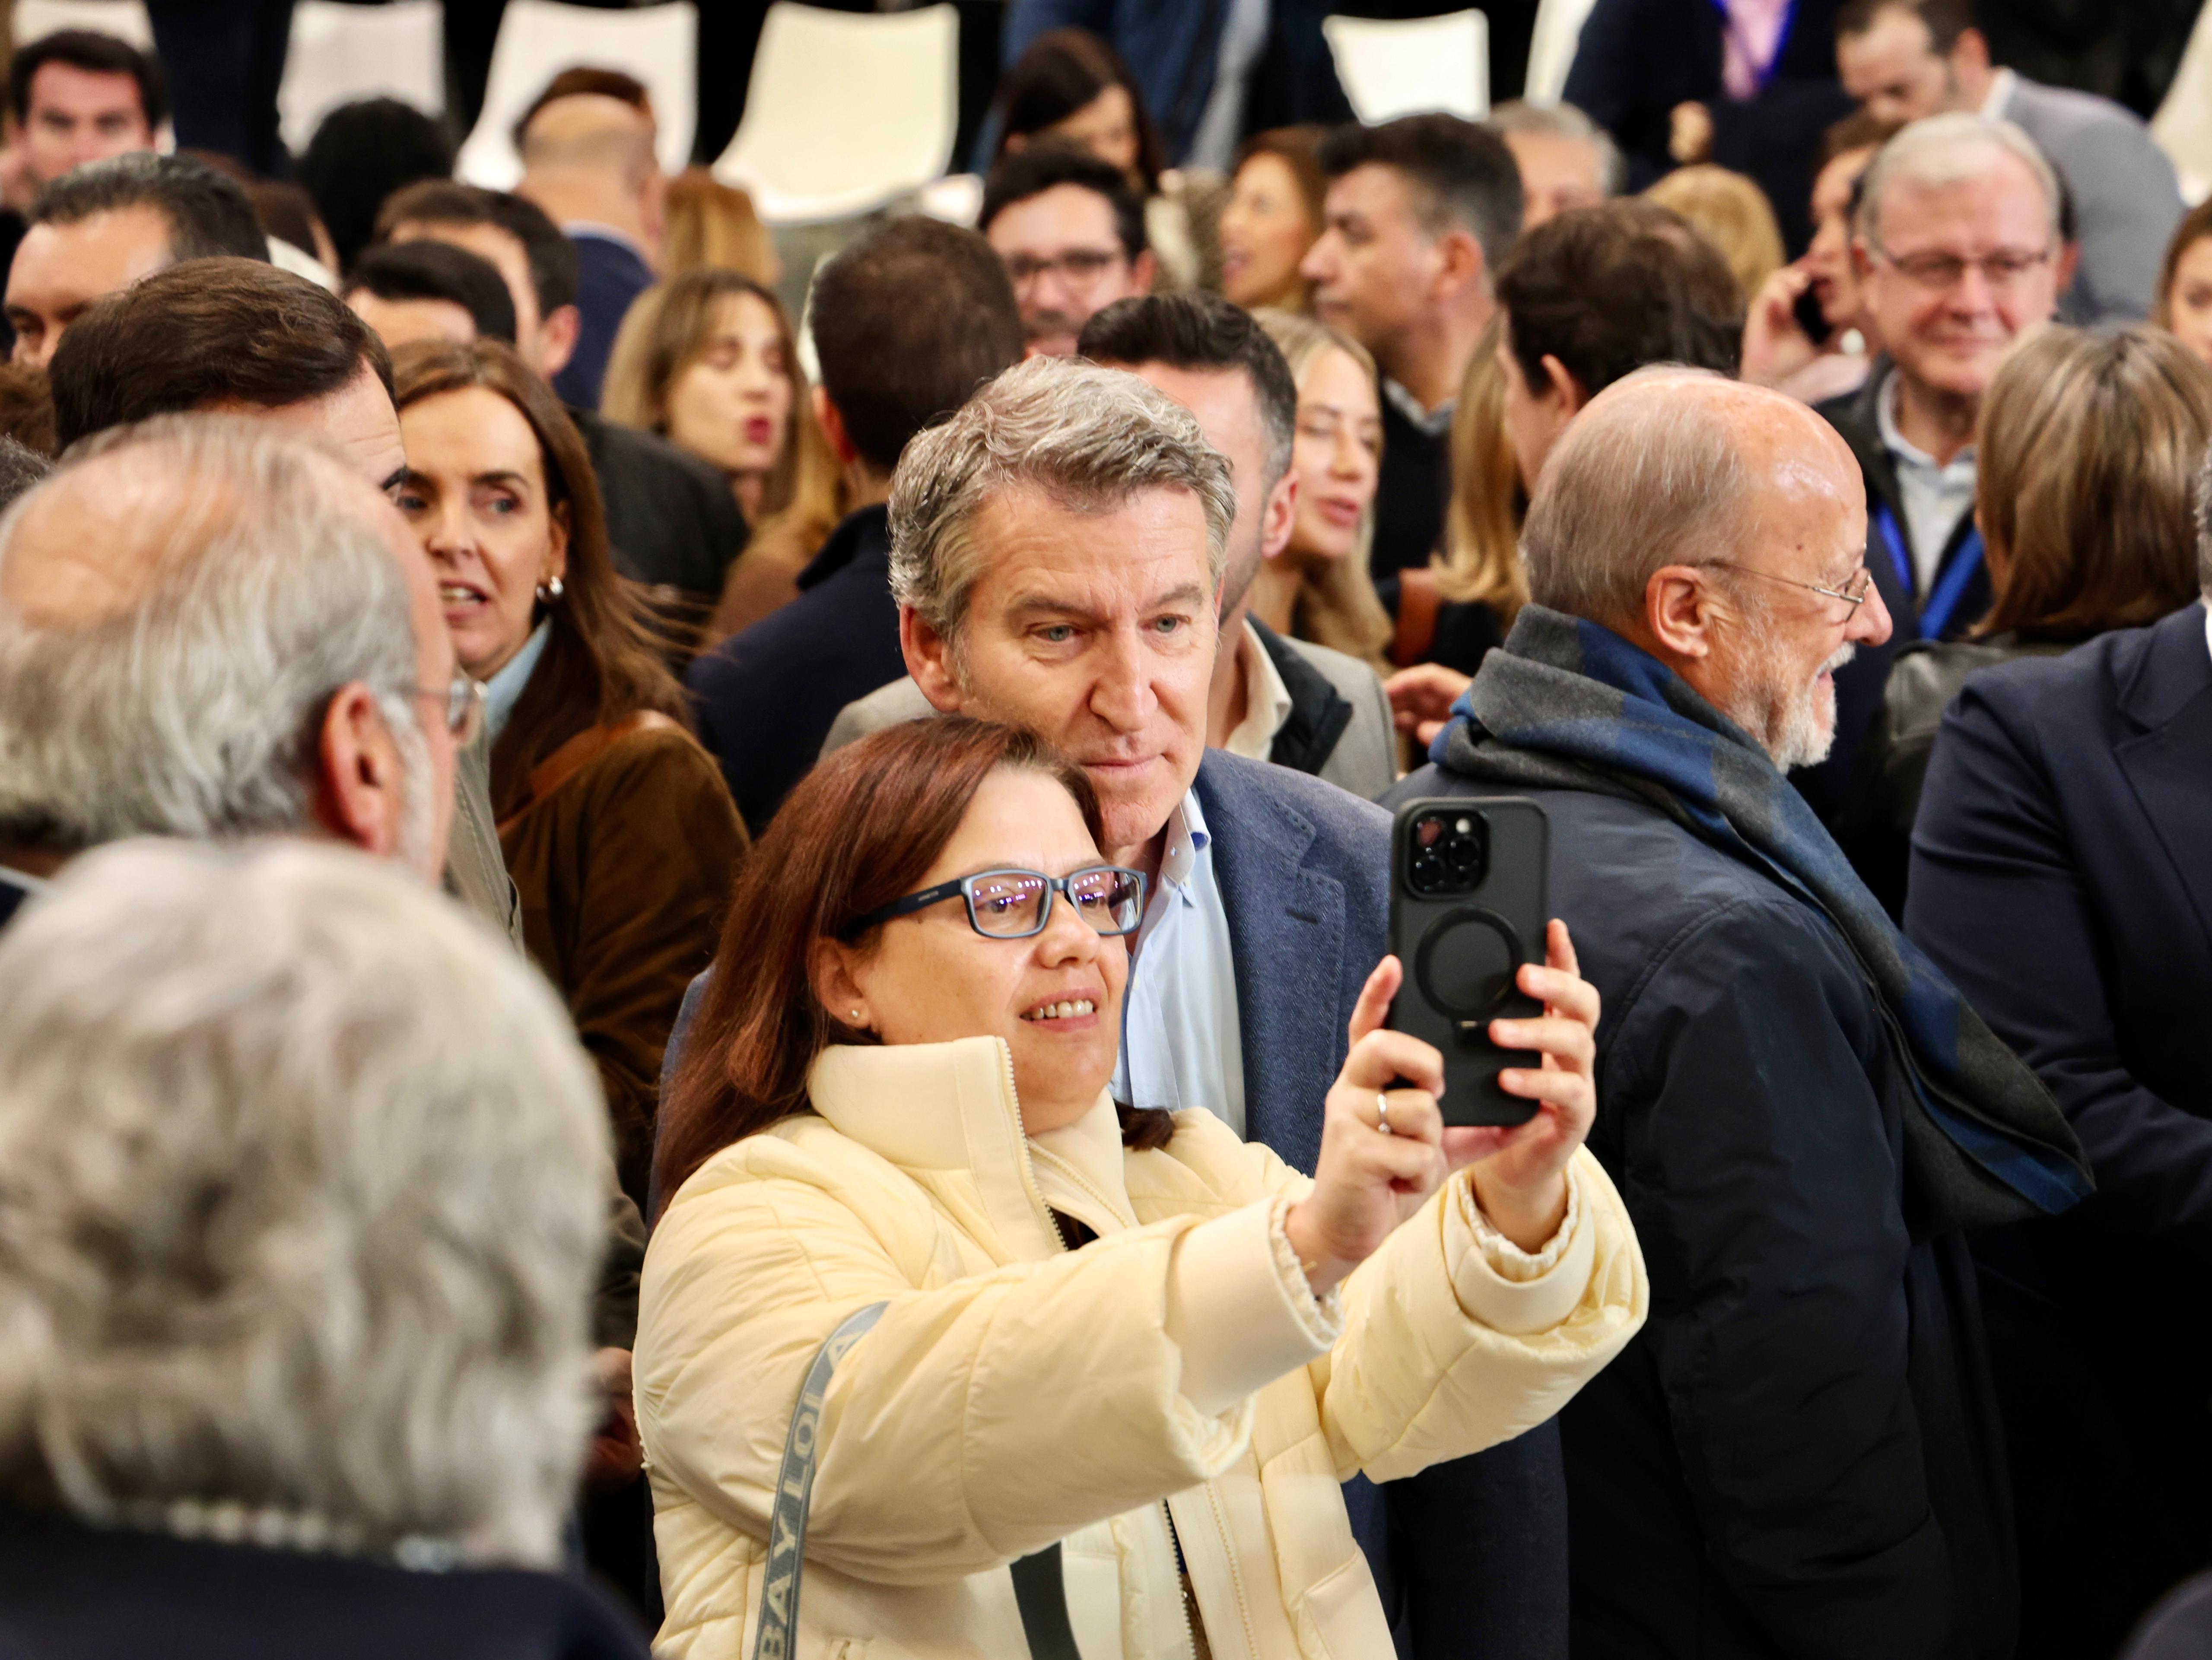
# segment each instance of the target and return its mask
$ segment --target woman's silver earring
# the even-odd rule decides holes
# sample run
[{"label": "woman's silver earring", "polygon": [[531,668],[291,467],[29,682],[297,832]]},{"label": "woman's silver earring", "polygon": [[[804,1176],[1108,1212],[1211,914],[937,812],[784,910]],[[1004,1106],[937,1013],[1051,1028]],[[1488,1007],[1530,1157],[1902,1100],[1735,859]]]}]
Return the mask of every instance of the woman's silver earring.
[{"label": "woman's silver earring", "polygon": [[536,597],[542,603],[549,603],[560,598],[564,591],[562,577],[555,575],[546,583],[538,585],[536,590]]},{"label": "woman's silver earring", "polygon": [[856,1022],[861,1019],[863,1011],[858,1008],[854,1008],[851,1012],[851,1018]]}]

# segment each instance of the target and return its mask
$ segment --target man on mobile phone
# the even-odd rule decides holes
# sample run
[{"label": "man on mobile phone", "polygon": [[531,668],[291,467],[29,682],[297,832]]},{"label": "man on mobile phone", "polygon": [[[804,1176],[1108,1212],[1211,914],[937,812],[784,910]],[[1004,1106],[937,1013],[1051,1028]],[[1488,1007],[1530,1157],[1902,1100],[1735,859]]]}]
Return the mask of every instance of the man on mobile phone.
[{"label": "man on mobile phone", "polygon": [[1522,534],[1533,599],[1401,797],[1527,795],[1551,817],[1550,895],[1607,1007],[1595,1149],[1625,1194],[1652,1267],[1654,1317],[1622,1358],[1563,1413],[1577,1655],[1991,1657],[2010,1653],[2019,1601],[2009,1502],[1965,1228],[2065,1209],[2089,1190],[2081,1147],[2045,1089],[1892,923],[1784,774],[1825,753],[1835,731],[1834,669],[1891,628],[1865,565],[1863,490],[1848,448],[1819,415],[1784,395],[1672,367],[1638,372],[1591,401],[1549,457]]}]

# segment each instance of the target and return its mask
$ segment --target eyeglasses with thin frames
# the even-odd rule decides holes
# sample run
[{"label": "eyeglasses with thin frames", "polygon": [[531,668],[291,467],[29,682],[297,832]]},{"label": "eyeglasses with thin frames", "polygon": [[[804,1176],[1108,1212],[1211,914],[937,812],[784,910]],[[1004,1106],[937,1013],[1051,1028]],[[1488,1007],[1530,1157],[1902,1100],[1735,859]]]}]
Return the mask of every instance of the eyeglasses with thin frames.
[{"label": "eyeglasses with thin frames", "polygon": [[449,684],[443,688],[412,688],[415,696],[441,701],[446,726],[458,747],[467,748],[482,730],[485,711],[486,688],[484,684],[458,666]]},{"label": "eyeglasses with thin frames", "polygon": [[1845,589],[1835,589],[1802,582],[1754,569],[1729,560],[1710,560],[1700,562],[1702,566],[1715,566],[1799,588],[1844,603],[1850,608],[1846,618],[1856,614],[1871,595],[1873,588],[1872,571],[1863,565]]},{"label": "eyeglasses with thin frames", "polygon": [[1870,251],[1917,286],[1930,293],[1949,293],[1963,281],[1968,269],[1978,269],[1991,290],[2005,291],[2050,262],[2054,253],[2049,246],[2032,253],[2003,250],[1976,259],[1935,251],[1898,257],[1875,243]]},{"label": "eyeglasses with thin frames", "polygon": [[1046,275],[1056,272],[1071,290],[1085,293],[1102,281],[1109,270],[1127,259],[1121,250],[1069,249],[1052,257],[1041,259],[1018,254],[1006,257],[1004,264],[1012,287],[1019,292]]},{"label": "eyeglasses with thin frames", "polygon": [[969,923],[975,933],[994,939],[1023,939],[1042,933],[1050,919],[1054,895],[1063,895],[1101,936],[1114,937],[1133,932],[1142,920],[1146,882],[1142,872],[1104,864],[1079,869],[1062,878],[1015,868],[985,870],[903,897],[854,920],[838,933],[848,942],[876,926],[957,897],[964,899]]}]

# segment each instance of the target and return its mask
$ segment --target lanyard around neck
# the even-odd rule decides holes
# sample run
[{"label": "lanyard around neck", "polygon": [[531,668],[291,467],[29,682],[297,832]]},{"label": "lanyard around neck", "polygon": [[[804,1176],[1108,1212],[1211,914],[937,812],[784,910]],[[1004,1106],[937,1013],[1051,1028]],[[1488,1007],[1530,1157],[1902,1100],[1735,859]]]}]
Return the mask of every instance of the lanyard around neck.
[{"label": "lanyard around neck", "polygon": [[[1984,545],[1978,527],[1969,531],[1948,565],[1940,571],[1924,605],[1918,608],[1922,637],[1933,640],[1942,638],[1973,576],[1983,562]],[[1874,520],[1905,594],[1917,596],[1918,589],[1912,558],[1896,517],[1887,503],[1877,504]]]}]

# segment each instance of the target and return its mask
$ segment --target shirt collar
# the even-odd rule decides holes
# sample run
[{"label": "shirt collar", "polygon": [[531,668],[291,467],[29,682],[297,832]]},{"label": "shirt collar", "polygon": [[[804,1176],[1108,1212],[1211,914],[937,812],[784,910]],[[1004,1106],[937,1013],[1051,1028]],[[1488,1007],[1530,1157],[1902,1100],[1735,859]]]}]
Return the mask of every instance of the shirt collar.
[{"label": "shirt collar", "polygon": [[1196,903],[1189,887],[1199,857],[1210,845],[1210,834],[1194,790],[1188,791],[1166,825],[1166,839],[1160,864],[1161,886],[1176,893],[1187,903]]},{"label": "shirt collar", "polygon": [[1222,747],[1232,753],[1253,760],[1267,760],[1274,740],[1292,712],[1293,700],[1275,663],[1248,617],[1243,627],[1238,645],[1245,676],[1246,717]]},{"label": "shirt collar", "polygon": [[485,683],[485,724],[489,737],[495,740],[509,718],[544,651],[550,634],[550,620],[539,622],[519,652]]},{"label": "shirt collar", "polygon": [[1896,408],[1900,393],[1899,380],[1901,372],[1893,367],[1884,380],[1875,400],[1879,437],[1885,449],[1902,463],[1930,472],[1941,474],[1959,468],[1971,473],[1974,465],[1975,451],[1971,444],[1961,450],[1949,463],[1942,463],[1904,437],[1897,421]]},{"label": "shirt collar", "polygon": [[1430,436],[1439,435],[1449,429],[1456,401],[1448,401],[1434,412],[1427,410],[1412,393],[1387,375],[1381,382],[1384,395],[1412,425]]},{"label": "shirt collar", "polygon": [[2001,68],[1996,71],[1984,101],[1978,112],[1982,118],[1993,120],[2004,119],[2003,112],[2018,82],[2017,74],[2010,68]]}]

